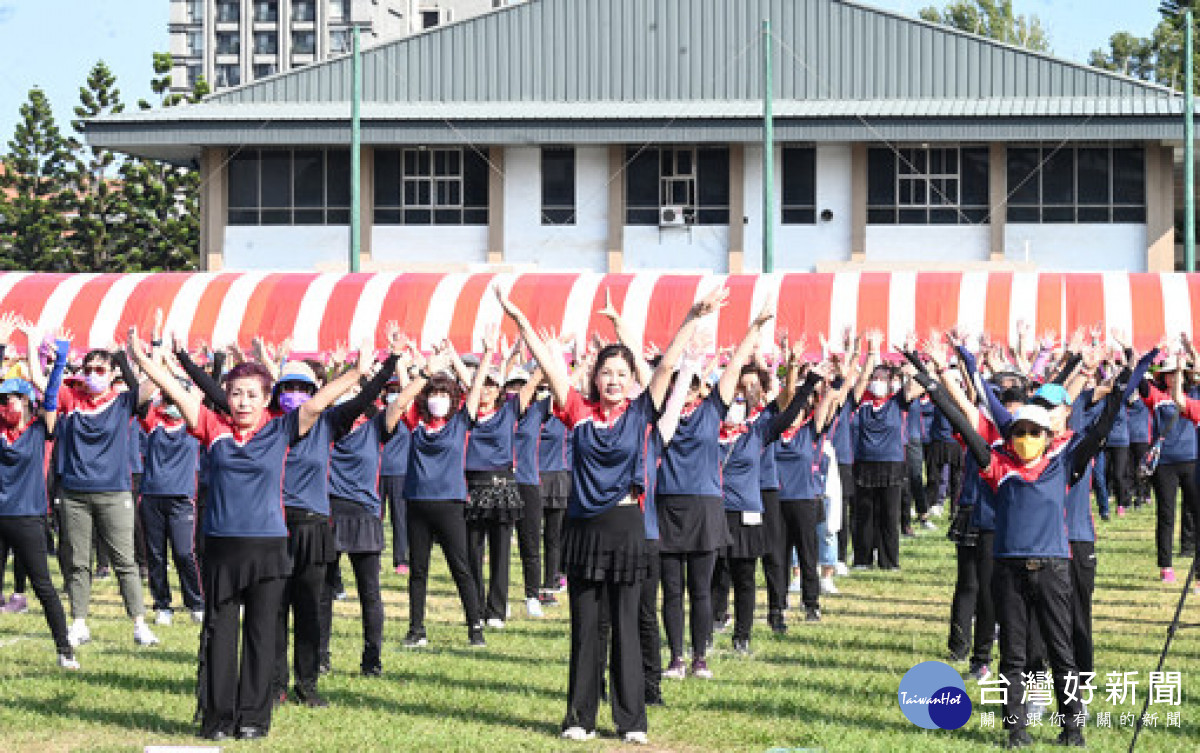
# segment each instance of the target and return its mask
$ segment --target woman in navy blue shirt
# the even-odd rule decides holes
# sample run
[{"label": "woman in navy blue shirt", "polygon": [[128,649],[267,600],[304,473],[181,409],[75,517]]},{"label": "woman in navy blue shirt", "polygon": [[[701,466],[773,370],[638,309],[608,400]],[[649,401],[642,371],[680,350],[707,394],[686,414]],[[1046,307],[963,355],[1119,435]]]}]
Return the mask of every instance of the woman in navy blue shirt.
[{"label": "woman in navy blue shirt", "polygon": [[[203,568],[205,616],[201,639],[198,695],[202,737],[220,741],[235,734],[242,739],[256,739],[268,734],[272,709],[271,684],[278,614],[291,563],[283,504],[284,468],[289,450],[317,424],[326,408],[358,379],[370,362],[360,357],[359,368],[326,386],[295,410],[273,415],[268,409],[272,392],[271,373],[261,364],[246,362],[228,372],[222,404],[229,410],[216,413],[202,405],[200,397],[187,392],[170,373],[151,360],[143,351],[131,327],[126,348],[142,370],[177,407],[191,431],[209,451],[209,503],[205,511],[206,554]],[[244,610],[241,622],[242,653],[239,672],[239,613]]]},{"label": "woman in navy blue shirt", "polygon": [[571,654],[567,712],[562,725],[564,739],[583,740],[594,738],[598,694],[604,663],[598,625],[602,602],[608,606],[612,629],[611,699],[614,725],[627,742],[646,743],[645,691],[638,628],[641,581],[647,572],[646,533],[640,501],[643,492],[640,463],[649,428],[661,409],[673,370],[699,319],[720,309],[729,293],[720,288],[693,305],[643,391],[631,400],[637,358],[625,345],[612,345],[599,350],[586,397],[572,387],[562,360],[550,351],[522,312],[496,288],[497,297],[546,374],[554,398],[555,412],[573,430],[573,477],[564,538],[564,558],[569,582],[571,619]]}]

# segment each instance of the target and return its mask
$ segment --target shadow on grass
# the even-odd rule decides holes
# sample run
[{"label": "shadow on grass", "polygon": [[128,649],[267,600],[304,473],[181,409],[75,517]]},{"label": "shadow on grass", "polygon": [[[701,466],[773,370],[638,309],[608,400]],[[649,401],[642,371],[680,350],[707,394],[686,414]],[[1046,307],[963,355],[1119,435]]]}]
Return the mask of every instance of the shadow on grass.
[{"label": "shadow on grass", "polygon": [[39,699],[24,697],[9,698],[6,703],[9,707],[49,718],[72,718],[80,721],[113,726],[129,730],[136,730],[171,735],[189,735],[195,733],[196,727],[189,721],[160,716],[150,712],[108,708],[102,704],[76,705],[73,696],[68,694],[59,694],[51,698]]},{"label": "shadow on grass", "polygon": [[[466,718],[473,722],[494,726],[499,726],[526,731],[532,731],[556,738],[562,729],[558,723],[547,719],[522,716],[517,714],[474,707],[464,713],[464,709],[458,706],[417,701],[410,702],[347,690],[335,690],[326,694],[330,701],[340,705],[367,707],[384,714],[396,714],[413,717],[423,717],[438,720]],[[555,698],[565,707],[565,695],[554,694]]]}]

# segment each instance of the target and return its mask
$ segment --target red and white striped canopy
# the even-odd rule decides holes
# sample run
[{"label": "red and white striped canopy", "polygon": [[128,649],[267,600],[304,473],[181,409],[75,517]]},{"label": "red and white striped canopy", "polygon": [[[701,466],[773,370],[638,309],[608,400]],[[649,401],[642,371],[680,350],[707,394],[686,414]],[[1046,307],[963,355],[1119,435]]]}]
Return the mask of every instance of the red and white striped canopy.
[{"label": "red and white striped canopy", "polygon": [[74,332],[77,347],[104,347],[119,341],[130,324],[148,335],[157,308],[164,312],[166,332],[219,345],[236,341],[246,346],[255,335],[277,343],[290,336],[295,352],[308,353],[332,349],[338,343],[357,343],[373,332],[381,345],[385,323],[394,320],[426,349],[447,336],[463,352],[475,349],[486,326],[501,322],[501,312],[489,286],[501,285],[537,326],[582,335],[595,331],[611,337],[610,327],[595,313],[603,306],[605,290],[645,342],[664,346],[691,304],[719,284],[730,290],[729,305],[703,325],[711,328],[718,345],[735,344],[765,299],[778,295],[778,316],[772,327],[785,327],[793,339],[804,333],[815,348],[819,333],[837,339],[847,326],[859,332],[878,327],[895,343],[907,333],[952,326],[1009,340],[1021,319],[1034,325],[1039,334],[1049,329],[1060,333],[1099,323],[1132,333],[1138,347],[1149,347],[1164,333],[1200,332],[1200,275],[1109,273],[917,272],[792,273],[765,275],[542,273],[367,273],[353,274],[281,273],[39,274],[0,272],[0,312],[13,312],[39,324],[43,332],[62,326]]}]

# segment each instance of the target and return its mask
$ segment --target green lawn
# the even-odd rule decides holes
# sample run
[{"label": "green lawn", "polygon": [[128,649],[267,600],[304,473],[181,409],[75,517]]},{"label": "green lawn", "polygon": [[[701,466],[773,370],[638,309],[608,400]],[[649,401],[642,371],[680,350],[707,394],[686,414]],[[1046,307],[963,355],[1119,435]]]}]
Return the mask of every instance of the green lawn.
[{"label": "green lawn", "polygon": [[[953,548],[939,530],[903,543],[902,574],[856,574],[838,580],[843,594],[823,599],[824,621],[815,625],[793,622],[787,637],[775,639],[765,625],[765,596],[761,591],[751,659],[739,658],[728,650],[728,636],[719,636],[711,663],[716,679],[663,683],[667,707],[649,710],[651,749],[745,751],[808,748],[836,751],[949,751],[994,749],[1003,733],[980,728],[978,713],[959,731],[925,731],[910,724],[899,711],[896,694],[901,675],[919,661],[944,658],[950,595],[954,580]],[[542,621],[527,620],[518,601],[506,630],[489,632],[486,650],[468,650],[460,611],[442,560],[435,554],[435,579],[431,585],[430,648],[414,652],[401,649],[407,610],[403,579],[389,572],[384,577],[387,616],[383,679],[358,677],[359,623],[350,567],[344,567],[353,598],[336,606],[333,672],[320,685],[333,707],[314,711],[291,705],[277,711],[268,740],[226,747],[286,751],[462,750],[467,751],[601,750],[626,747],[614,738],[607,709],[601,711],[598,740],[587,744],[569,744],[556,738],[565,705],[568,647],[567,605],[550,609]],[[198,745],[192,722],[197,629],[184,619],[157,631],[164,644],[151,650],[134,647],[113,579],[97,582],[91,626],[94,641],[80,650],[81,673],[60,672],[38,606],[23,616],[0,615],[0,751],[133,750],[149,744]],[[1153,514],[1147,511],[1102,525],[1095,610],[1099,699],[1092,711],[1112,710],[1114,729],[1087,729],[1089,749],[1127,750],[1133,727],[1119,728],[1118,713],[1140,711],[1149,672],[1154,669],[1181,587],[1158,584],[1153,559]],[[1193,701],[1200,688],[1200,596],[1188,604],[1166,668],[1183,674],[1182,728],[1147,728],[1139,740],[1139,751],[1200,751],[1200,706]],[[1103,674],[1116,671],[1139,671],[1138,703],[1113,708],[1103,700]],[[1048,727],[1032,731],[1042,748],[1052,743],[1057,732]],[[519,597],[519,567],[514,561],[514,598]],[[978,704],[979,691],[967,684],[972,700]],[[1168,708],[1158,705],[1160,726]],[[1177,562],[1182,577],[1190,561]]]}]

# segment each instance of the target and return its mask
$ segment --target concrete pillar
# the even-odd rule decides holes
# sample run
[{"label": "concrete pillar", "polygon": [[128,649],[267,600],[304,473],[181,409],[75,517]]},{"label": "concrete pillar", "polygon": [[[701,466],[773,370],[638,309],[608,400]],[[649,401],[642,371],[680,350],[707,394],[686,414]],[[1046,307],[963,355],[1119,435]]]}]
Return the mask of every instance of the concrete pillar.
[{"label": "concrete pillar", "polygon": [[488,235],[487,264],[502,264],[504,259],[504,148],[499,146],[493,146],[488,149],[488,158],[491,164],[489,171],[488,202]]},{"label": "concrete pillar", "polygon": [[607,263],[608,273],[620,273],[623,269],[623,250],[626,207],[624,168],[625,156],[625,146],[620,144],[610,144],[609,149],[609,167],[608,204]]},{"label": "concrete pillar", "polygon": [[1006,145],[1001,142],[992,142],[989,146],[989,220],[990,224],[989,243],[989,262],[1002,262],[1005,258],[1007,198],[1008,199]]},{"label": "concrete pillar", "polygon": [[851,262],[864,262],[866,258],[866,244],[868,180],[868,145],[864,143],[853,143],[851,147],[851,193],[852,201],[851,224]]},{"label": "concrete pillar", "polygon": [[228,216],[228,189],[227,150],[219,148],[208,148],[203,151],[200,162],[202,192],[200,198],[200,233],[198,255],[199,268],[203,271],[217,271],[223,268],[223,249]]},{"label": "concrete pillar", "polygon": [[731,144],[729,152],[729,176],[730,190],[728,270],[729,274],[740,274],[744,271],[745,245],[744,239],[745,235],[745,149],[743,144]]},{"label": "concrete pillar", "polygon": [[1175,270],[1175,216],[1173,176],[1174,164],[1173,148],[1147,142],[1145,150],[1147,250],[1147,270],[1151,272],[1170,272]]},{"label": "concrete pillar", "polygon": [[374,208],[374,148],[370,146],[361,146],[360,151],[360,220],[359,224],[360,234],[360,268],[365,269],[371,264],[372,254],[372,236]]}]

